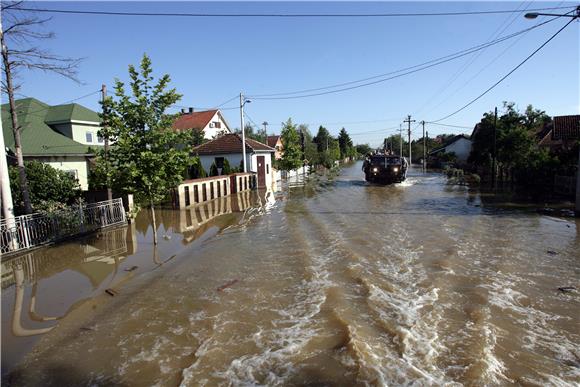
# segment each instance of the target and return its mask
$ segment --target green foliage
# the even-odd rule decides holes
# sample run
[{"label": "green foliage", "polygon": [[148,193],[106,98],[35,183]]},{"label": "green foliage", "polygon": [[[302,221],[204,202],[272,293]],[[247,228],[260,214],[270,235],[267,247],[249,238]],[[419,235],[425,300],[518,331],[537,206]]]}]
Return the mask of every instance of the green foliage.
[{"label": "green foliage", "polygon": [[223,165],[222,175],[228,175],[232,173],[232,170],[229,162],[227,158],[224,158]]},{"label": "green foliage", "polygon": [[349,157],[353,157],[356,152],[357,151],[353,152],[353,144],[351,139],[345,128],[343,127],[340,132],[338,138],[340,157],[342,159]]},{"label": "green foliage", "polygon": [[[535,136],[537,131],[552,119],[542,111],[528,105],[524,113],[520,113],[513,102],[504,102],[502,114],[498,116],[496,134],[496,157],[498,168],[511,179],[515,179],[520,186],[530,186],[542,187],[551,186],[553,179],[553,175],[560,165],[560,161],[546,150],[538,147]],[[489,111],[483,115],[475,135],[472,139],[473,143],[471,152],[468,161],[477,167],[489,168],[492,162],[493,148],[494,113]]]},{"label": "green foliage", "polygon": [[189,155],[192,138],[189,132],[176,132],[170,129],[177,115],[167,114],[166,110],[182,97],[173,89],[167,89],[170,82],[170,76],[165,74],[153,85],[151,62],[148,56],[144,55],[138,70],[133,65],[129,65],[129,81],[130,94],[126,93],[125,84],[117,79],[115,85],[115,98],[109,96],[103,103],[107,126],[98,134],[111,138],[114,142],[109,154],[111,166],[111,184],[116,191],[134,194],[138,202],[157,203],[165,199],[168,192],[182,181],[184,168],[191,164],[192,160]]},{"label": "green foliage", "polygon": [[358,155],[362,155],[363,156],[369,154],[372,150],[372,148],[367,144],[357,144],[355,148]]},{"label": "green foliage", "polygon": [[[259,128],[255,131],[253,126],[251,124],[247,123],[245,125],[245,134],[246,138],[248,138],[253,139],[262,143],[267,144],[267,134],[265,129],[259,129]],[[241,135],[241,132],[239,128],[235,128],[235,133],[237,133]]]},{"label": "green foliage", "polygon": [[199,158],[200,157],[194,157],[191,161],[188,171],[189,177],[191,179],[203,178],[207,177],[207,174],[203,167]]},{"label": "green foliage", "polygon": [[290,117],[285,124],[284,122],[281,133],[282,142],[284,145],[284,152],[278,166],[283,170],[293,170],[302,166],[302,155],[300,137],[296,129],[296,125],[293,124]]},{"label": "green foliage", "polygon": [[210,169],[209,176],[214,177],[212,176],[217,176],[219,175],[217,166],[215,162],[214,161],[210,167]]},{"label": "green foliage", "polygon": [[208,141],[205,139],[203,131],[193,129],[189,131],[189,135],[191,136],[190,144],[193,146],[198,146]]},{"label": "green foliage", "polygon": [[441,152],[437,154],[437,158],[442,162],[450,163],[455,162],[456,162],[457,158],[456,154],[453,152]]},{"label": "green foliage", "polygon": [[[28,178],[30,197],[33,209],[36,211],[46,211],[58,209],[74,203],[80,198],[81,194],[80,186],[77,179],[69,173],[56,169],[47,164],[36,161],[26,161],[25,166]],[[11,166],[9,169],[10,185],[13,197],[15,212],[19,215],[24,213],[24,205],[20,188],[18,170],[16,167]]]}]

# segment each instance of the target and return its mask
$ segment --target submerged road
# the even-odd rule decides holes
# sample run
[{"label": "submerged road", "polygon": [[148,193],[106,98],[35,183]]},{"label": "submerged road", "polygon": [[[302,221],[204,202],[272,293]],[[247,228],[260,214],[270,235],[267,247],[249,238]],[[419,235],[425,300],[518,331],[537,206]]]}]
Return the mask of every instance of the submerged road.
[{"label": "submerged road", "polygon": [[[269,203],[238,217],[216,235],[198,243],[181,242],[182,249],[172,261],[127,283],[116,297],[109,297],[106,302],[89,301],[75,309],[53,330],[42,336],[8,380],[15,384],[38,385],[88,384],[105,385],[411,385],[577,385],[580,381],[580,292],[560,292],[557,287],[580,286],[580,223],[487,203],[485,196],[461,186],[449,185],[440,174],[411,173],[405,183],[384,187],[367,185],[359,163],[345,168],[334,181],[292,188]],[[166,227],[162,246],[174,243],[178,234],[175,227]]]}]

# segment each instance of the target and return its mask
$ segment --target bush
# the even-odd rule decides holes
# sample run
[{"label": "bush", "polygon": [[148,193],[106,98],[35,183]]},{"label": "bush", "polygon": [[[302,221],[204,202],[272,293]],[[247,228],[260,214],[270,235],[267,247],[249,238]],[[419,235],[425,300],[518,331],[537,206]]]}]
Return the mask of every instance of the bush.
[{"label": "bush", "polygon": [[[43,210],[48,211],[65,207],[74,203],[80,198],[81,194],[80,186],[78,181],[75,177],[68,173],[54,168],[47,164],[36,161],[26,161],[25,166],[29,187],[30,198],[32,206],[35,211],[39,211]],[[20,188],[18,168],[11,165],[9,172],[10,178],[10,185],[13,197],[15,211],[18,215],[24,213],[24,205]]]}]

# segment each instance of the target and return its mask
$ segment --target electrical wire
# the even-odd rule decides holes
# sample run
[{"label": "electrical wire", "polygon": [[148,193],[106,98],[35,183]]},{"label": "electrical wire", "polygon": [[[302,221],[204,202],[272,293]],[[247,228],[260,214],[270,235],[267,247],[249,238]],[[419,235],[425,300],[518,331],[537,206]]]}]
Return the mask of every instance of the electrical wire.
[{"label": "electrical wire", "polygon": [[[465,56],[512,38],[549,23],[555,19],[551,19],[547,21],[506,36],[487,43],[476,46],[451,54],[416,65],[408,67],[387,73],[366,78],[325,87],[282,93],[264,94],[247,96],[256,100],[279,100],[303,98],[330,94],[359,88],[380,83],[414,73],[434,67]],[[381,79],[356,85],[323,92],[297,95],[290,95],[304,93],[311,91],[322,90],[336,88],[341,86],[363,82],[372,79],[381,78]],[[398,74],[386,78],[382,78],[391,74]]]},{"label": "electrical wire", "polygon": [[[477,11],[441,12],[397,13],[377,13],[355,14],[351,13],[347,14],[329,13],[292,14],[288,13],[233,13],[229,14],[225,13],[200,13],[178,12],[165,13],[159,12],[134,12],[112,11],[79,10],[65,9],[43,8],[32,8],[18,7],[17,10],[30,12],[87,15],[116,16],[136,16],[159,17],[235,17],[270,18],[274,17],[281,18],[335,18],[349,17],[347,18],[360,17],[368,18],[375,17],[419,17],[452,16],[485,15],[502,14],[518,12],[520,10],[499,10]],[[530,11],[545,11],[563,9],[568,9],[573,7],[547,7],[543,8],[530,9]]]},{"label": "electrical wire", "polygon": [[[30,112],[29,112],[25,114],[31,115],[44,111],[48,110],[55,106],[70,104],[71,103],[88,97],[102,92],[101,91],[100,89],[98,90],[90,93],[58,104],[56,105],[47,106],[47,107]],[[20,111],[21,113],[25,113],[24,111]],[[28,98],[34,98],[32,97],[25,97]]]},{"label": "electrical wire", "polygon": [[569,25],[577,19],[574,17],[555,33],[514,68],[490,87],[482,93],[462,107],[450,114],[437,120],[431,121],[436,123],[442,121],[455,115],[471,105],[484,96],[490,91],[496,87],[529,60],[559,34]]}]

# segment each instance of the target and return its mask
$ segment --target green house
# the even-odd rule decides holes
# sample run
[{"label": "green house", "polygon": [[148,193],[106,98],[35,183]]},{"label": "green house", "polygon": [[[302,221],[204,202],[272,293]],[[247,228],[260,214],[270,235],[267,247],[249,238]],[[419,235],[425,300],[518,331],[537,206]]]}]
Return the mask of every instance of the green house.
[{"label": "green house", "polygon": [[[51,106],[33,98],[24,98],[16,101],[19,124],[22,128],[21,141],[24,160],[35,160],[46,163],[56,168],[73,174],[78,180],[83,190],[87,190],[90,159],[94,157],[95,153],[103,144],[103,139],[97,136],[100,125],[100,119],[97,113],[78,104],[70,104]],[[3,104],[0,111],[5,145],[11,151],[9,157],[14,157],[14,141],[11,118],[8,104]]]}]

